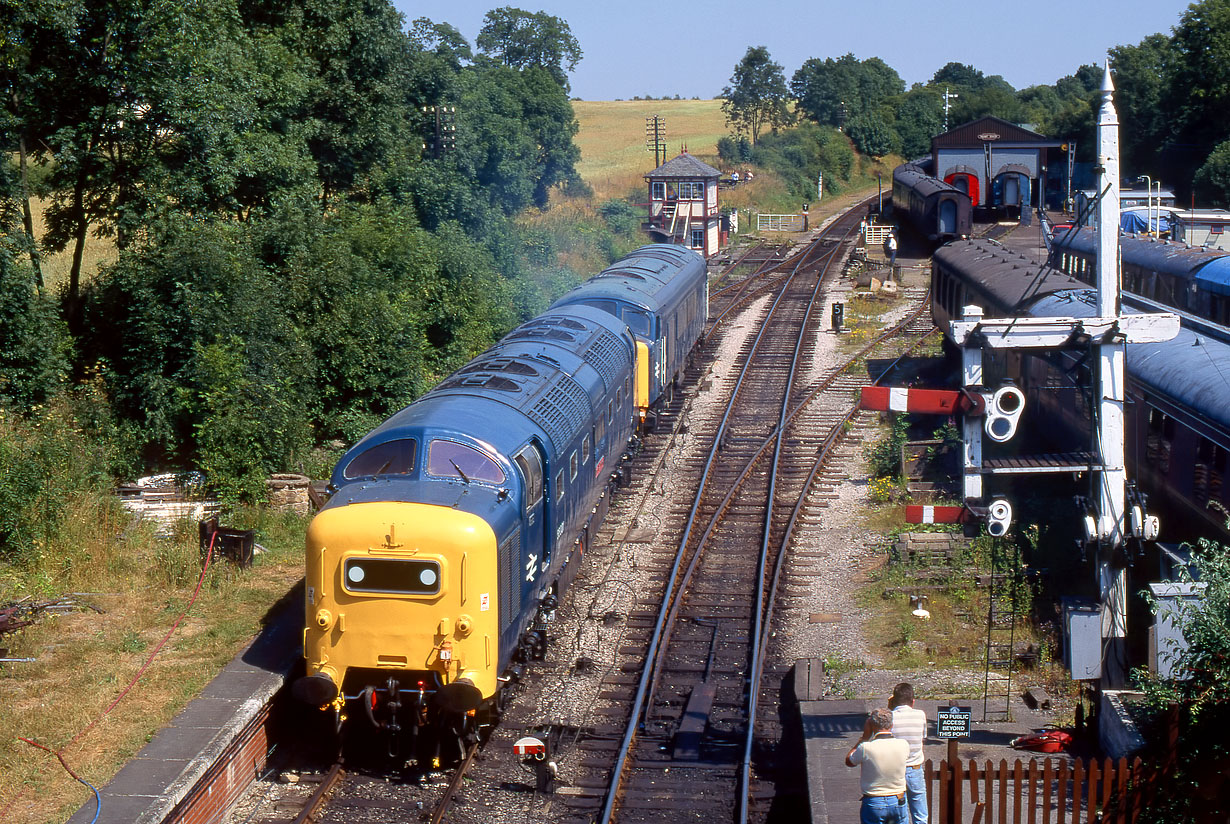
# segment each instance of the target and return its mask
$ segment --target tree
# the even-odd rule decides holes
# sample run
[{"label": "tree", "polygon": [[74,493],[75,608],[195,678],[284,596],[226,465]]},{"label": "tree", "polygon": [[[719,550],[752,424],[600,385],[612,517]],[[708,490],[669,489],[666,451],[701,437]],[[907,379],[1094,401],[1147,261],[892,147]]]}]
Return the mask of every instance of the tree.
[{"label": "tree", "polygon": [[565,20],[540,11],[534,14],[508,5],[488,12],[475,43],[480,52],[509,67],[521,69],[536,66],[545,69],[566,92],[570,89],[566,73],[573,70],[584,54]]},{"label": "tree", "polygon": [[727,122],[735,128],[736,132],[750,134],[753,146],[758,142],[762,128],[767,125],[774,130],[793,121],[787,102],[788,93],[782,67],[772,60],[765,46],[750,47],[742,60],[736,65],[729,86],[725,87],[720,95],[724,100],[722,106]]},{"label": "tree", "polygon": [[836,59],[828,58],[823,61],[813,58],[806,61],[792,77],[790,86],[800,110],[819,124],[839,127],[858,116],[875,111],[890,98],[904,92],[904,82],[894,70],[877,57],[860,61],[851,53]]},{"label": "tree", "polygon": [[1161,170],[1181,189],[1218,143],[1230,134],[1230,0],[1206,0],[1188,6],[1174,30],[1170,66],[1161,108],[1170,121],[1172,138],[1165,147]]},{"label": "tree", "polygon": [[863,154],[880,158],[893,150],[895,143],[899,142],[899,137],[877,112],[867,112],[858,115],[847,123],[846,132],[858,150]]},{"label": "tree", "polygon": [[932,89],[918,87],[902,96],[896,108],[896,119],[895,128],[900,138],[902,154],[908,159],[918,158],[929,153],[932,138],[941,132],[943,123],[941,97]]},{"label": "tree", "polygon": [[1114,77],[1116,107],[1122,126],[1120,134],[1122,156],[1125,169],[1147,172],[1154,169],[1159,151],[1168,138],[1169,124],[1163,103],[1166,79],[1172,70],[1173,53],[1170,37],[1153,33],[1134,46],[1118,46],[1110,50],[1111,64]]},{"label": "tree", "polygon": [[1208,207],[1219,208],[1230,208],[1230,139],[1219,144],[1195,173],[1193,180],[1193,188],[1198,199]]}]

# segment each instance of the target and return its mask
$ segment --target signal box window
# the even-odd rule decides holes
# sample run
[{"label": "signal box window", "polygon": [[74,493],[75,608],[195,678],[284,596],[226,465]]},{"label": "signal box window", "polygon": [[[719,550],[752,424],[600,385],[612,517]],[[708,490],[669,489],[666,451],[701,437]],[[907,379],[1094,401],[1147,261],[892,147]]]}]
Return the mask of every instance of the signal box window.
[{"label": "signal box window", "polygon": [[358,455],[349,462],[343,472],[343,477],[349,480],[365,477],[408,474],[414,469],[417,442],[413,439],[398,439],[379,444],[368,449]]},{"label": "signal box window", "polygon": [[505,480],[505,474],[493,458],[472,447],[452,441],[437,439],[430,442],[427,469],[428,473],[435,476],[455,479],[459,478],[465,482],[478,481],[494,484],[502,484]]},{"label": "signal box window", "polygon": [[704,245],[704,230],[700,229],[695,229],[691,231],[691,248],[702,248]]},{"label": "signal box window", "polygon": [[666,187],[664,182],[654,182],[652,185],[652,199],[657,200],[666,200]]}]

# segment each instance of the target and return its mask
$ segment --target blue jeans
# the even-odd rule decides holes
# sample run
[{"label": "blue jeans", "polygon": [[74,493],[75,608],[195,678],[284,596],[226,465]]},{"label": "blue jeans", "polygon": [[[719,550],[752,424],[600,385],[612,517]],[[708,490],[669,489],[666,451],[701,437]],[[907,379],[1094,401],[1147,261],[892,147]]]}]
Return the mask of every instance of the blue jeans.
[{"label": "blue jeans", "polygon": [[907,797],[910,821],[914,824],[928,824],[928,812],[924,768],[918,767],[916,768],[907,768],[906,773]]},{"label": "blue jeans", "polygon": [[861,803],[860,814],[860,824],[906,824],[908,820],[908,810],[905,804],[899,803],[896,796],[884,796],[882,797],[864,797]]}]

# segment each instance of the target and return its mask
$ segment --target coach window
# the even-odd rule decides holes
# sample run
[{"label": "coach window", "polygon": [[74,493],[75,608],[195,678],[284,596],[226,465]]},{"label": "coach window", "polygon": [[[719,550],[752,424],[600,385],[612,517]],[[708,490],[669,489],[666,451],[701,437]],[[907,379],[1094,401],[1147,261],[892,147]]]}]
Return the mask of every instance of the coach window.
[{"label": "coach window", "polygon": [[529,510],[540,501],[543,495],[543,476],[541,459],[536,448],[530,445],[514,456],[514,461],[524,478],[525,482],[525,509]]},{"label": "coach window", "polygon": [[569,479],[575,481],[578,471],[578,465],[577,452],[573,451],[570,456],[569,461]]},{"label": "coach window", "polygon": [[398,439],[379,444],[368,449],[358,455],[349,462],[343,472],[343,476],[347,481],[362,477],[409,474],[414,467],[416,450],[416,441],[412,439]]},{"label": "coach window", "polygon": [[556,481],[556,486],[555,499],[557,503],[563,500],[565,489],[565,475],[564,470],[561,469],[557,474]]},{"label": "coach window", "polygon": [[505,474],[493,458],[472,447],[452,441],[438,439],[432,441],[428,448],[428,473],[435,476],[449,478],[459,478],[467,483],[475,480],[493,484],[502,484],[505,480]]},{"label": "coach window", "polygon": [[583,438],[582,442],[581,457],[581,464],[588,464],[591,454],[591,444],[590,435],[586,434]]}]

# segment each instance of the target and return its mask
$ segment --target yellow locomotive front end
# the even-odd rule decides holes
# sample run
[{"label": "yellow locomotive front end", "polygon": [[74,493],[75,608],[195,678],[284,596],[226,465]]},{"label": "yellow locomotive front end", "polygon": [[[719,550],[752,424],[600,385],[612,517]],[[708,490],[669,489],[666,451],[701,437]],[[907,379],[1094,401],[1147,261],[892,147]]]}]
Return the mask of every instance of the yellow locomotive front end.
[{"label": "yellow locomotive front end", "polygon": [[361,710],[374,725],[398,732],[407,716],[422,725],[431,714],[469,714],[497,693],[498,604],[496,538],[490,526],[476,515],[441,505],[383,501],[344,504],[323,510],[308,528],[305,579],[306,623],[303,640],[307,674],[294,685],[297,697],[326,709],[332,706],[342,719]]}]

